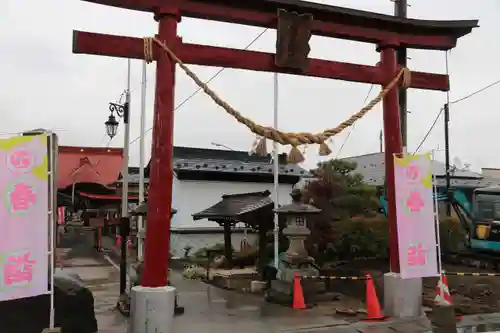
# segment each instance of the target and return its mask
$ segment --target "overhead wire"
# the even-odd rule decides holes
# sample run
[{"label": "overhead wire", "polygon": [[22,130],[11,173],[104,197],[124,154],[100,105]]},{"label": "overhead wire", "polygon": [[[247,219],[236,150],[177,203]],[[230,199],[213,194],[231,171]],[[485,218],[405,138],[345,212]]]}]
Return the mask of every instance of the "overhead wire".
[{"label": "overhead wire", "polygon": [[[344,140],[337,153],[335,159],[338,159],[339,156],[347,142],[354,130],[356,125],[356,121],[351,128],[348,134]],[[372,84],[369,89],[367,94],[364,99],[363,104],[365,104],[369,97],[372,90],[373,90],[374,86],[374,84]]]},{"label": "overhead wire", "polygon": [[[500,80],[498,80],[493,83],[486,86],[472,93],[454,101],[450,101],[449,105],[455,104],[463,101],[484,91],[497,85],[498,84],[500,84]],[[419,152],[418,151],[426,140],[434,128],[438,121],[444,110],[444,108],[441,108],[432,124],[424,137],[416,149],[415,152]]]},{"label": "overhead wire", "polygon": [[422,140],[417,147],[414,153],[413,154],[417,153],[430,134],[434,128],[441,115],[444,110],[444,108],[441,108],[433,122],[431,126],[427,132]]},{"label": "overhead wire", "polygon": [[500,84],[500,80],[498,80],[494,82],[472,93],[454,101],[453,101],[448,104],[455,104],[461,102],[474,96],[482,92],[499,84]]},{"label": "overhead wire", "polygon": [[[194,92],[187,97],[174,108],[174,111],[176,111],[182,107],[202,90],[202,88],[197,88]],[[258,34],[252,41],[247,44],[243,50],[247,50],[256,42],[260,39],[269,28],[266,28]],[[227,69],[226,67],[220,69],[206,81],[205,80],[205,84],[209,83],[219,76],[223,71]],[[130,142],[131,145],[140,139],[140,136],[139,136],[131,141]],[[144,134],[148,133],[154,128],[152,127],[151,127],[146,130]]]},{"label": "overhead wire", "polygon": [[[500,84],[500,79],[479,89],[454,101],[450,101],[449,92],[447,92],[447,101],[448,105],[456,104],[466,100],[491,88],[499,84]],[[421,141],[413,154],[417,153],[423,144],[427,139],[436,125],[444,110],[444,107],[442,107],[437,114],[437,115],[430,127]],[[448,75],[448,56],[446,56],[446,69]]]}]

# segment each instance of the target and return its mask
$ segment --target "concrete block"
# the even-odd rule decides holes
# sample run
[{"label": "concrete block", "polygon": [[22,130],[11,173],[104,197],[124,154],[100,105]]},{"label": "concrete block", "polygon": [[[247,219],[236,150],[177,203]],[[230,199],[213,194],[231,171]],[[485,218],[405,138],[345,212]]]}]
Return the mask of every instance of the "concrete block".
[{"label": "concrete block", "polygon": [[154,288],[136,286],[132,288],[131,297],[131,313],[129,333],[145,333],[168,332],[172,332],[175,304],[175,297],[176,293],[174,287],[169,286]]},{"label": "concrete block", "polygon": [[396,318],[419,317],[423,314],[422,303],[422,279],[402,279],[400,275],[395,273],[388,273],[384,275],[384,315]]}]

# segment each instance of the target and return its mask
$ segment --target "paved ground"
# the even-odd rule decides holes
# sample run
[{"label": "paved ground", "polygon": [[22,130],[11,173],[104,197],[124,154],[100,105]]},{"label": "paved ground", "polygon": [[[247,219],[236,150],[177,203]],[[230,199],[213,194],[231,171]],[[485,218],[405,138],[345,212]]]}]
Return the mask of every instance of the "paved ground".
[{"label": "paved ground", "polygon": [[[317,311],[305,310],[298,311],[263,302],[259,297],[237,294],[216,288],[197,281],[184,280],[177,274],[172,274],[172,280],[179,291],[179,300],[186,310],[185,314],[180,316],[175,319],[176,332],[193,332],[216,333],[235,332],[235,323],[239,333],[303,332],[330,332],[334,333],[353,332],[422,332],[427,331],[425,321],[392,323],[390,327],[382,327],[388,325],[363,325],[344,327],[350,323],[326,314],[318,314]],[[77,274],[82,278],[93,292],[95,299],[95,309],[99,324],[99,333],[125,333],[127,329],[127,320],[119,313],[115,309],[119,287],[118,282],[118,273],[114,267],[102,260],[95,258],[74,258],[66,260],[65,269]]]},{"label": "paved ground", "polygon": [[[175,318],[175,332],[232,333],[272,333],[276,332],[345,333],[426,333],[431,331],[427,318],[419,318],[411,320],[379,323],[363,323],[351,324],[327,312],[315,310],[295,310],[263,302],[262,298],[251,295],[239,294],[219,289],[198,281],[183,280],[178,273],[173,273],[171,278],[179,293],[179,303],[185,307],[186,313]],[[99,324],[99,333],[127,333],[127,321],[115,308],[119,292],[119,276],[116,267],[101,257],[92,257],[87,255],[73,256],[65,260],[64,269],[79,275],[93,292],[95,300],[95,309]],[[459,323],[460,333],[491,332],[500,329],[500,314],[477,316],[467,316]]]}]

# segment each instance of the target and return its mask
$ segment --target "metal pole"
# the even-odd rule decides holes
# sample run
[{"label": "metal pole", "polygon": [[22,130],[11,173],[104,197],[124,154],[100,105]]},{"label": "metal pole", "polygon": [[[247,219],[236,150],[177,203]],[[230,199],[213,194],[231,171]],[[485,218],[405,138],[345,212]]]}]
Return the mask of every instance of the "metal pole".
[{"label": "metal pole", "polygon": [[49,328],[54,329],[55,325],[55,289],[54,285],[55,263],[55,250],[56,252],[55,234],[57,226],[57,214],[58,210],[57,203],[56,170],[56,143],[55,134],[48,132],[47,135],[49,151],[48,154],[50,163],[48,172],[50,176],[49,191],[51,196],[50,199],[50,254],[51,271],[50,276],[50,315]]},{"label": "metal pole", "polygon": [[123,164],[122,175],[122,194],[121,209],[120,232],[121,243],[120,270],[120,295],[122,296],[126,293],[127,265],[127,240],[129,228],[128,211],[128,175],[129,153],[130,129],[129,119],[130,105],[130,79],[131,63],[128,59],[127,87],[126,96],[126,101],[124,105],[124,111],[123,116],[125,133],[124,134]]},{"label": "metal pole", "polygon": [[[407,90],[401,87],[398,94],[400,114],[400,123],[402,139],[403,147],[407,147]],[[407,18],[407,0],[395,0],[394,5],[394,15],[401,18]],[[407,48],[397,48],[397,62],[400,66],[407,67]]]},{"label": "metal pole", "polygon": [[383,151],[383,131],[381,128],[379,136],[379,152],[382,153]]},{"label": "metal pole", "polygon": [[[450,192],[450,182],[451,184],[450,175],[450,163],[449,140],[449,105],[447,102],[444,106],[444,125],[445,147],[445,166],[446,192],[448,196]],[[451,217],[451,206],[449,200],[447,200],[446,209],[446,215]]]},{"label": "metal pole", "polygon": [[[139,143],[140,147],[139,166],[139,201],[140,203],[144,202],[145,198],[144,174],[145,152],[145,125],[146,103],[146,92],[147,84],[146,79],[147,75],[147,65],[146,61],[143,61],[142,74],[141,102],[140,127],[140,132]],[[138,235],[138,260],[142,262],[143,258],[144,244],[144,225],[143,216],[139,216],[137,221]]]},{"label": "metal pole", "polygon": [[[279,208],[279,196],[278,192],[279,186],[279,167],[278,144],[273,140],[273,165],[274,187],[273,199],[274,203],[274,209]],[[279,259],[279,221],[278,214],[274,213],[274,265],[276,269],[278,269]],[[278,73],[274,73],[274,128],[277,129],[278,127],[278,88],[279,90],[278,81]]]}]

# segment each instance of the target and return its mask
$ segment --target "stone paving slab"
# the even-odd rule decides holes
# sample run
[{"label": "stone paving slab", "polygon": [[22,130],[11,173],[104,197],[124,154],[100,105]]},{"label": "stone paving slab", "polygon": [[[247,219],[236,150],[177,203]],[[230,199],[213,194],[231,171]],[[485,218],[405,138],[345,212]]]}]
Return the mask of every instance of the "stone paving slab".
[{"label": "stone paving slab", "polygon": [[[397,332],[413,332],[417,333],[429,331],[430,327],[426,327],[427,326],[420,325],[418,321],[414,321],[416,322],[400,323],[395,323],[389,326],[389,327]],[[430,322],[429,325],[430,326]]]},{"label": "stone paving slab", "polygon": [[[357,328],[356,331],[356,332],[361,333],[380,333],[395,332],[399,332],[397,331],[391,330],[391,327],[389,326],[376,326],[372,325],[374,326],[369,326]],[[337,333],[336,330],[331,331]],[[411,331],[409,331],[409,333],[414,333]]]},{"label": "stone paving slab", "polygon": [[462,320],[457,323],[457,327],[462,327],[475,326],[483,324],[487,324],[494,325],[495,323],[500,324],[500,313],[493,313],[491,314],[486,314],[474,315],[464,316]]},{"label": "stone paving slab", "polygon": [[334,327],[326,328],[310,331],[316,333],[389,333],[397,333],[401,332],[416,333],[430,332],[430,323],[428,319],[424,317],[421,318],[398,319],[381,322],[358,322],[347,325],[343,325]]},{"label": "stone paving slab", "polygon": [[[313,333],[430,333],[430,322],[425,318],[419,318],[407,320],[396,320],[379,323],[360,323],[350,324],[343,320],[330,315],[319,314],[313,310],[294,310],[280,306],[266,303],[259,297],[227,291],[196,281],[183,280],[179,273],[171,275],[172,281],[179,293],[179,302],[186,310],[185,314],[178,317],[174,320],[175,327],[174,332],[233,333],[274,333],[278,332]],[[101,260],[89,258],[72,258],[70,264],[78,267],[68,267],[66,264],[64,270],[78,274],[93,292],[95,300],[95,310],[99,325],[99,333],[127,333],[128,321],[115,308],[119,290],[118,275],[113,265],[103,266]],[[500,329],[500,314],[487,314],[474,316],[465,316],[459,324],[463,333],[473,332],[468,327],[475,326],[479,329],[475,332],[492,332]]]}]

